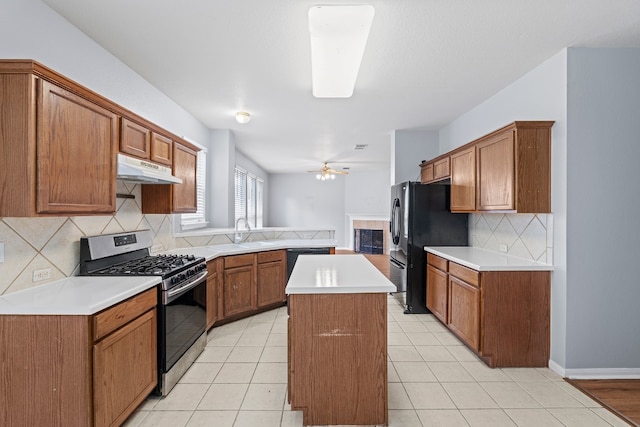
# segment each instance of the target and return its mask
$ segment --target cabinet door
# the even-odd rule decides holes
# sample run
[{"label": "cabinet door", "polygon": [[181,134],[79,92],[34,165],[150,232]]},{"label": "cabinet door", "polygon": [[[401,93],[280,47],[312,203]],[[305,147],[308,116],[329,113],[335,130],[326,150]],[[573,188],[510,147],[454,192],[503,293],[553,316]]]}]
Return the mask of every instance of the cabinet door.
[{"label": "cabinet door", "polygon": [[120,151],[142,159],[150,159],[151,131],[145,127],[134,122],[122,117],[121,126]]},{"label": "cabinet door", "polygon": [[450,158],[446,157],[437,161],[433,165],[433,180],[441,180],[450,177]]},{"label": "cabinet door", "polygon": [[433,163],[426,163],[421,165],[421,183],[428,183],[434,180],[434,167]]},{"label": "cabinet door", "polygon": [[159,134],[152,132],[151,137],[151,147],[150,160],[160,164],[166,165],[171,167],[172,163],[173,141],[169,138]]},{"label": "cabinet door", "polygon": [[464,341],[471,347],[479,352],[480,349],[480,319],[479,315],[480,301],[480,290],[477,288],[453,276],[449,275],[449,290],[450,294],[449,311],[449,327]]},{"label": "cabinet door", "polygon": [[257,298],[258,308],[276,303],[280,303],[286,300],[285,294],[284,265],[282,261],[277,261],[258,264]]},{"label": "cabinet door", "polygon": [[124,421],[148,395],[157,384],[156,317],[156,309],[154,308],[111,334],[101,341],[94,345],[94,427],[121,425]]},{"label": "cabinet door", "polygon": [[115,211],[116,176],[116,155],[118,139],[118,117],[113,113],[49,82],[39,80],[39,100],[37,134],[37,213],[110,213]]},{"label": "cabinet door", "polygon": [[174,143],[173,156],[173,174],[177,177],[182,179],[182,185],[172,185],[173,213],[193,213],[197,211],[196,177],[197,167],[197,152],[178,143]]},{"label": "cabinet door", "polygon": [[475,146],[471,148],[452,154],[450,159],[451,161],[451,211],[474,211],[476,207],[475,201],[476,181]]},{"label": "cabinet door", "polygon": [[254,297],[255,293],[254,278],[254,266],[242,266],[224,270],[223,301],[223,315],[225,318],[236,314],[240,314],[251,310],[255,308]]},{"label": "cabinet door", "polygon": [[448,288],[447,273],[437,269],[430,265],[427,265],[427,289],[426,306],[433,314],[445,324],[448,323],[447,313],[448,309]]},{"label": "cabinet door", "polygon": [[477,144],[478,183],[477,194],[478,210],[515,210],[514,197],[514,176],[515,172],[514,165],[514,142],[513,131],[509,130]]}]

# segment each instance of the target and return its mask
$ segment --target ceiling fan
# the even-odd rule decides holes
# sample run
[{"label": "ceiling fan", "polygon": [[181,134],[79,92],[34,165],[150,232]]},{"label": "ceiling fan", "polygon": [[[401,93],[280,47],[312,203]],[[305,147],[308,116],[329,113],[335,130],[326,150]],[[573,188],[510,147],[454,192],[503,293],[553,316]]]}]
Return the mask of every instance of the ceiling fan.
[{"label": "ceiling fan", "polygon": [[317,179],[322,180],[335,179],[335,175],[346,175],[349,173],[345,171],[340,171],[333,169],[328,166],[328,162],[324,162],[324,166],[319,170],[312,170],[307,172],[311,173],[315,173]]}]

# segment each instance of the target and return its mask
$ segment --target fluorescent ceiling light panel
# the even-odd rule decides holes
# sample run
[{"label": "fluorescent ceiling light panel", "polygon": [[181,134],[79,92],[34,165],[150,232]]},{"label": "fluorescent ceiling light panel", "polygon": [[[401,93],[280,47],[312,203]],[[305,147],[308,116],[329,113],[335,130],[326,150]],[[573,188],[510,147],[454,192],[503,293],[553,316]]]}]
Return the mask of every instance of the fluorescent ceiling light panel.
[{"label": "fluorescent ceiling light panel", "polygon": [[347,98],[352,96],[360,65],[375,12],[373,7],[369,5],[324,5],[312,7],[309,11],[309,27],[311,39],[313,95],[318,98]]}]

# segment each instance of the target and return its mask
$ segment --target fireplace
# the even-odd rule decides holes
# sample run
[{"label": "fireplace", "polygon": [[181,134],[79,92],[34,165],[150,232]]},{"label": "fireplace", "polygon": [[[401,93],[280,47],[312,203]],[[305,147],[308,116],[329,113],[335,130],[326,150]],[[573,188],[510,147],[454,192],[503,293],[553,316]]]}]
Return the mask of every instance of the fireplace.
[{"label": "fireplace", "polygon": [[385,217],[379,216],[349,215],[350,219],[350,226],[347,234],[350,240],[349,247],[358,253],[369,254],[389,254],[389,220]]},{"label": "fireplace", "polygon": [[384,254],[384,239],[383,230],[363,229],[354,229],[354,250],[356,253],[369,254]]}]

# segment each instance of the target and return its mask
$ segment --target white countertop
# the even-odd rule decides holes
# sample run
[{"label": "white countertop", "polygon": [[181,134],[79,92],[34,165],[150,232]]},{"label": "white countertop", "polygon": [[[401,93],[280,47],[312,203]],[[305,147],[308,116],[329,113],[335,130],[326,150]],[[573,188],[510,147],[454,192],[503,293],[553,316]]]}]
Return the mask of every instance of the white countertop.
[{"label": "white countertop", "polygon": [[299,255],[285,291],[288,294],[324,294],[347,293],[380,293],[395,292],[396,288],[375,266],[362,255],[350,254],[346,255]]},{"label": "white countertop", "polygon": [[39,286],[0,296],[0,315],[91,315],[122,301],[141,292],[156,286],[160,283],[160,276],[144,277],[112,277],[74,276]]},{"label": "white countertop", "polygon": [[553,271],[553,265],[545,264],[484,249],[472,247],[424,247],[425,251],[478,271]]},{"label": "white countertop", "polygon": [[186,247],[173,249],[165,253],[176,254],[190,254],[203,257],[208,261],[218,257],[223,256],[265,251],[294,248],[305,248],[336,247],[336,241],[332,239],[292,239],[288,240],[274,240],[247,242],[236,244],[231,243],[227,244],[199,247]]}]

